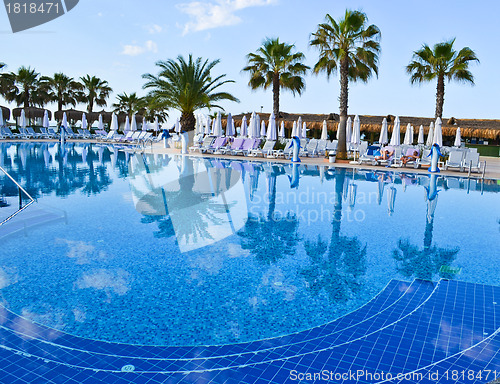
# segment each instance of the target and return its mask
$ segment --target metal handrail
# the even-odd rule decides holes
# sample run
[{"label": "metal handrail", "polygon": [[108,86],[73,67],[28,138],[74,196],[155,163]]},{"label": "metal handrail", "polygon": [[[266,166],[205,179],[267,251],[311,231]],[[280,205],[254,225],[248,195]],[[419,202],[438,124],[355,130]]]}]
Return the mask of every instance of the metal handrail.
[{"label": "metal handrail", "polygon": [[[3,171],[6,176],[18,187],[19,193],[19,202],[20,206],[19,209],[8,217],[2,221],[0,222],[0,226],[1,226],[7,222],[20,213],[36,201],[5,169],[4,168],[0,166],[0,170]],[[26,194],[29,198],[30,202],[24,206],[22,206],[21,207],[22,203],[21,191]]]},{"label": "metal handrail", "polygon": [[11,181],[15,183],[18,188],[23,192],[33,201],[35,201],[35,199],[18,183],[4,168],[0,166],[0,170],[4,172]]}]

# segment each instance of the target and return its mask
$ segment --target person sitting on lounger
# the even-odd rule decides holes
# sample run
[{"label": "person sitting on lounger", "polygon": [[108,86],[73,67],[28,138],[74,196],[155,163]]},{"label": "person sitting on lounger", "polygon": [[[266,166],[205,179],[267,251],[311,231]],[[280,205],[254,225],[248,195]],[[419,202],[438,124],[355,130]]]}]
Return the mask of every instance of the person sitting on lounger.
[{"label": "person sitting on lounger", "polygon": [[409,153],[401,158],[403,166],[404,164],[405,166],[407,162],[410,161],[414,161],[418,159],[419,159],[419,152],[416,150],[412,151],[414,152],[409,152]]},{"label": "person sitting on lounger", "polygon": [[391,158],[394,154],[394,149],[391,147],[385,147],[379,152],[381,153],[375,156],[375,160],[387,160]]}]

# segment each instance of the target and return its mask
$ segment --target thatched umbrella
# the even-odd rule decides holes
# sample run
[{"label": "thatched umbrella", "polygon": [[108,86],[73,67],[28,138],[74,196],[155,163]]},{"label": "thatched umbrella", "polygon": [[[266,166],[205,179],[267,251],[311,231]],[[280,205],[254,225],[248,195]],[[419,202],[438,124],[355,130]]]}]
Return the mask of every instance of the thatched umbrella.
[{"label": "thatched umbrella", "polygon": [[56,120],[60,120],[63,118],[63,114],[66,113],[66,116],[68,120],[78,121],[82,120],[83,114],[86,112],[73,109],[70,109],[66,110],[56,111],[54,115]]},{"label": "thatched umbrella", "polygon": [[100,120],[99,119],[99,114],[100,116],[101,114],[103,123],[107,123],[110,124],[112,119],[112,112],[108,112],[103,110],[99,112],[92,112],[88,114],[87,115],[87,119],[91,125],[94,121]]},{"label": "thatched umbrella", "polygon": [[[44,117],[45,109],[41,108],[34,107],[30,107],[28,108],[16,108],[12,110],[12,114],[14,118],[17,118],[21,116],[21,111],[24,110],[25,116],[27,119],[38,118],[42,118]],[[50,119],[52,115],[52,114],[49,110],[48,113]]]},{"label": "thatched umbrella", "polygon": [[5,121],[10,119],[10,109],[6,107],[0,106],[1,112],[2,112],[2,116]]}]

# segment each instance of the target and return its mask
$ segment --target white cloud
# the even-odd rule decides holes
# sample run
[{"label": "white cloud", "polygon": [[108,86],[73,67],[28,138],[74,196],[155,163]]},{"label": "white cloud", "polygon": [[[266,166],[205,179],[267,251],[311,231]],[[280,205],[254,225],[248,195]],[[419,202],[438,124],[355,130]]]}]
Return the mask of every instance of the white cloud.
[{"label": "white cloud", "polygon": [[146,25],[145,28],[147,30],[149,34],[157,34],[162,32],[163,31],[163,27],[160,27],[162,26],[155,24],[151,24],[153,25]]},{"label": "white cloud", "polygon": [[157,45],[154,41],[150,40],[147,40],[143,46],[139,45],[125,45],[121,53],[124,55],[132,56],[136,56],[144,53],[149,52],[157,53],[158,51]]},{"label": "white cloud", "polygon": [[226,26],[239,24],[242,20],[239,16],[235,15],[235,12],[249,7],[264,6],[271,5],[278,0],[215,0],[210,2],[193,1],[189,3],[178,4],[177,7],[180,11],[190,16],[190,21],[183,25],[183,34]]}]

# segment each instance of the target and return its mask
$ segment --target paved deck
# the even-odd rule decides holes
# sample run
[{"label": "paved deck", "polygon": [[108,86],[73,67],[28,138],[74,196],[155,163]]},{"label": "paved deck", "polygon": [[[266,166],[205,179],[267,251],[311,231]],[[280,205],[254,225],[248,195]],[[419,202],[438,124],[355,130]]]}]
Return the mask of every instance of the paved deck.
[{"label": "paved deck", "polygon": [[[305,164],[342,167],[349,168],[361,168],[368,169],[387,170],[386,166],[374,166],[367,164],[360,165],[338,162],[334,164],[330,164],[326,158],[306,158],[302,157],[301,161]],[[486,161],[486,169],[485,178],[490,179],[500,179],[500,158],[492,157],[487,157],[481,156],[479,161]],[[180,154],[180,150],[171,148],[165,149],[162,143],[157,143],[152,146],[148,146],[144,149],[146,153],[169,154]],[[196,152],[190,152],[190,155],[194,156],[241,159],[241,156],[203,154]],[[251,157],[252,161],[270,161],[288,163],[291,161],[281,158],[273,158],[271,159],[259,157]],[[68,143],[75,143],[79,142],[84,143],[111,144],[123,145],[123,143],[110,143],[93,140],[67,140]],[[398,169],[402,171],[406,169],[410,172],[428,174],[427,168],[419,169],[414,169],[412,166],[407,168],[392,168],[394,171]],[[467,176],[467,173],[461,172],[457,170],[452,170],[446,171],[442,170],[440,174],[455,176]],[[7,142],[35,142],[35,140],[1,140]],[[470,177],[479,178],[483,175],[473,172]],[[57,140],[36,140],[36,142],[57,142]],[[134,144],[124,144],[132,149],[136,147]]]},{"label": "paved deck", "polygon": [[[328,160],[322,157],[316,158],[307,158],[302,157],[301,162],[308,165],[318,165],[351,168],[375,169],[384,171],[388,168],[384,166],[373,166],[369,164],[358,165],[347,162],[337,162],[333,164],[329,163]],[[485,178],[490,179],[500,179],[500,158],[492,157],[480,157],[480,161],[486,161],[486,169]],[[146,153],[169,154],[180,154],[180,150],[171,148],[166,149],[160,144],[156,144],[152,147],[146,147]],[[193,156],[212,157],[232,159],[241,159],[243,156],[219,155],[195,152],[189,152]],[[288,163],[291,161],[281,158],[275,158],[251,157],[252,161],[269,161],[277,162]],[[406,168],[392,168],[390,169],[417,173],[428,174],[427,168],[415,169],[411,166]],[[467,172],[460,172],[457,170],[449,170],[447,171],[441,170],[441,174],[455,176],[467,176]],[[479,178],[483,175],[476,173],[472,173],[470,177]]]}]

